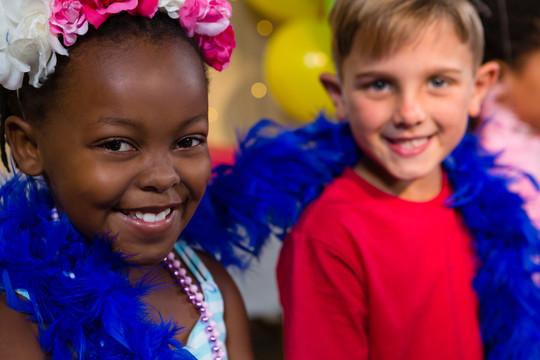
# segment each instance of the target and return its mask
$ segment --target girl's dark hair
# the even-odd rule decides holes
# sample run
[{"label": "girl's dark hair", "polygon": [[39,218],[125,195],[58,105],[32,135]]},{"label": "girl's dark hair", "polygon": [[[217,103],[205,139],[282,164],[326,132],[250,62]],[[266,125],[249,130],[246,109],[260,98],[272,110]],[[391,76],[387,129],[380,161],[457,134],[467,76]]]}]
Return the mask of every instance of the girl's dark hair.
[{"label": "girl's dark hair", "polygon": [[9,170],[6,148],[5,127],[5,120],[12,115],[23,116],[27,121],[36,123],[39,127],[47,118],[48,110],[55,106],[55,100],[65,89],[78,85],[67,80],[70,70],[68,66],[71,58],[83,56],[87,44],[98,44],[100,48],[110,47],[115,49],[130,45],[129,41],[134,39],[156,43],[173,45],[179,41],[185,41],[195,49],[201,60],[201,66],[206,74],[206,66],[202,52],[194,38],[188,37],[178,20],[173,19],[163,13],[158,13],[151,19],[135,16],[123,12],[108,18],[97,30],[91,26],[86,34],[78,37],[76,43],[68,48],[69,56],[57,56],[58,59],[55,70],[42,84],[41,88],[35,88],[28,84],[28,77],[24,80],[22,88],[17,92],[7,90],[0,86],[0,130],[2,135],[0,139],[0,154],[3,165]]},{"label": "girl's dark hair", "polygon": [[485,46],[484,61],[497,60],[501,60],[508,64],[511,68],[519,68],[525,56],[532,52],[540,49],[540,2],[537,0],[475,0],[485,31]]}]

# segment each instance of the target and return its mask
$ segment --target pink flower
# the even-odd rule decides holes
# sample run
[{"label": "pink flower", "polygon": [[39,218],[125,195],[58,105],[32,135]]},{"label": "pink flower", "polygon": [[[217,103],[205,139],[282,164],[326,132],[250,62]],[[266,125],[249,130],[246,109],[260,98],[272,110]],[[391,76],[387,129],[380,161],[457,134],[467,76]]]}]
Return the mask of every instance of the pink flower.
[{"label": "pink flower", "polygon": [[86,17],[83,11],[83,6],[79,0],[54,0],[51,7],[52,9],[52,13],[49,20],[50,30],[54,33],[63,35],[64,44],[67,46],[73,45],[76,41],[77,35],[82,35],[86,33],[88,29],[88,22],[86,21]]},{"label": "pink flower", "polygon": [[195,33],[206,36],[216,36],[225,31],[230,24],[229,19],[231,17],[232,9],[230,4],[225,0],[186,0],[184,4],[179,10],[180,22],[190,37]]},{"label": "pink flower", "polygon": [[216,36],[209,36],[203,35],[198,37],[200,47],[205,57],[206,63],[219,71],[226,68],[229,65],[233,49],[235,48],[236,44],[234,37],[234,32],[231,24],[223,32]]},{"label": "pink flower", "polygon": [[97,29],[106,19],[114,14],[124,11],[128,11],[129,14],[148,17],[152,17],[156,13],[158,0],[88,0],[84,7],[84,12],[89,22]]},{"label": "pink flower", "polygon": [[152,18],[158,10],[158,1],[160,0],[139,0],[138,2],[138,6],[133,10],[131,11],[127,11],[132,15],[141,16],[143,17]]}]

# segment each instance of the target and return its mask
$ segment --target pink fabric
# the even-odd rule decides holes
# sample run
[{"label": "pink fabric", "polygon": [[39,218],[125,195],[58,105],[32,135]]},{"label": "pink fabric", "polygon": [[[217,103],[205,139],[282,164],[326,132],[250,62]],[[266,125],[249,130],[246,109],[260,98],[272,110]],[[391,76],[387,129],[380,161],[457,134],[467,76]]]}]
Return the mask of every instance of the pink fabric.
[{"label": "pink fabric", "polygon": [[323,194],[308,207],[284,243],[278,263],[277,276],[284,316],[284,343],[286,359],[303,360],[351,359],[402,360],[482,360],[482,348],[476,295],[472,285],[475,269],[475,259],[471,245],[471,238],[458,212],[445,206],[445,201],[452,193],[446,178],[441,193],[433,200],[422,203],[408,202],[380,191],[366,182],[349,168],[342,177],[337,179],[326,188]]},{"label": "pink fabric", "polygon": [[[498,164],[512,167],[528,173],[538,182],[540,181],[540,134],[535,133],[529,125],[523,122],[508,108],[497,102],[497,98],[500,92],[500,87],[495,87],[488,95],[483,105],[481,116],[482,123],[479,132],[482,140],[482,145],[491,152],[500,154],[497,160]],[[510,185],[510,190],[519,193],[526,201],[524,207],[536,227],[540,228],[540,194],[532,182],[526,178],[522,177]]]}]

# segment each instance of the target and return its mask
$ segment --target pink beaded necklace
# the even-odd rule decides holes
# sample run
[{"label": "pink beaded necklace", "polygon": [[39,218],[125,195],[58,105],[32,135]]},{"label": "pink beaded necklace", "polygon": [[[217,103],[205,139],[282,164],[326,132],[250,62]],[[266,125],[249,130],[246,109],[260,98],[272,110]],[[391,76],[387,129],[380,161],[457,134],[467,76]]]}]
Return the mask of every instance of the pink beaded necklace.
[{"label": "pink beaded necklace", "polygon": [[187,275],[187,270],[183,268],[180,260],[176,259],[174,252],[170,252],[163,260],[164,266],[170,271],[176,282],[187,296],[189,300],[201,314],[200,320],[206,325],[206,332],[208,336],[208,340],[212,349],[213,357],[214,360],[223,360],[225,357],[225,353],[223,350],[224,343],[218,339],[220,334],[216,327],[215,321],[211,320],[212,314],[208,309],[208,303],[204,300],[204,296],[197,285],[193,283],[193,279]]}]

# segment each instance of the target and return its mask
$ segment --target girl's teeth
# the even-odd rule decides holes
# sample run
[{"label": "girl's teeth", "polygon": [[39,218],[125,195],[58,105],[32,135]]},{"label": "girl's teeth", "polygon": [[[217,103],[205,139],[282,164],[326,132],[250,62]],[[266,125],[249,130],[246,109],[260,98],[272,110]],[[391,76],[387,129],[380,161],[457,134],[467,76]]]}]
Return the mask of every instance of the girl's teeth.
[{"label": "girl's teeth", "polygon": [[155,219],[157,219],[154,221],[161,221],[165,219],[168,213],[167,214],[164,210],[164,212],[162,212],[156,215]]},{"label": "girl's teeth", "polygon": [[152,223],[156,221],[156,215],[151,213],[147,213],[143,214],[143,219],[141,219],[145,222],[149,222]]},{"label": "girl's teeth", "polygon": [[408,148],[414,148],[422,145],[426,143],[428,139],[426,138],[422,138],[418,139],[408,140],[397,142],[402,146]]},{"label": "girl's teeth", "polygon": [[136,218],[145,222],[151,223],[155,223],[155,222],[164,220],[169,213],[170,215],[171,209],[167,209],[157,214],[153,213],[143,213],[139,211],[135,212],[135,218]]}]

